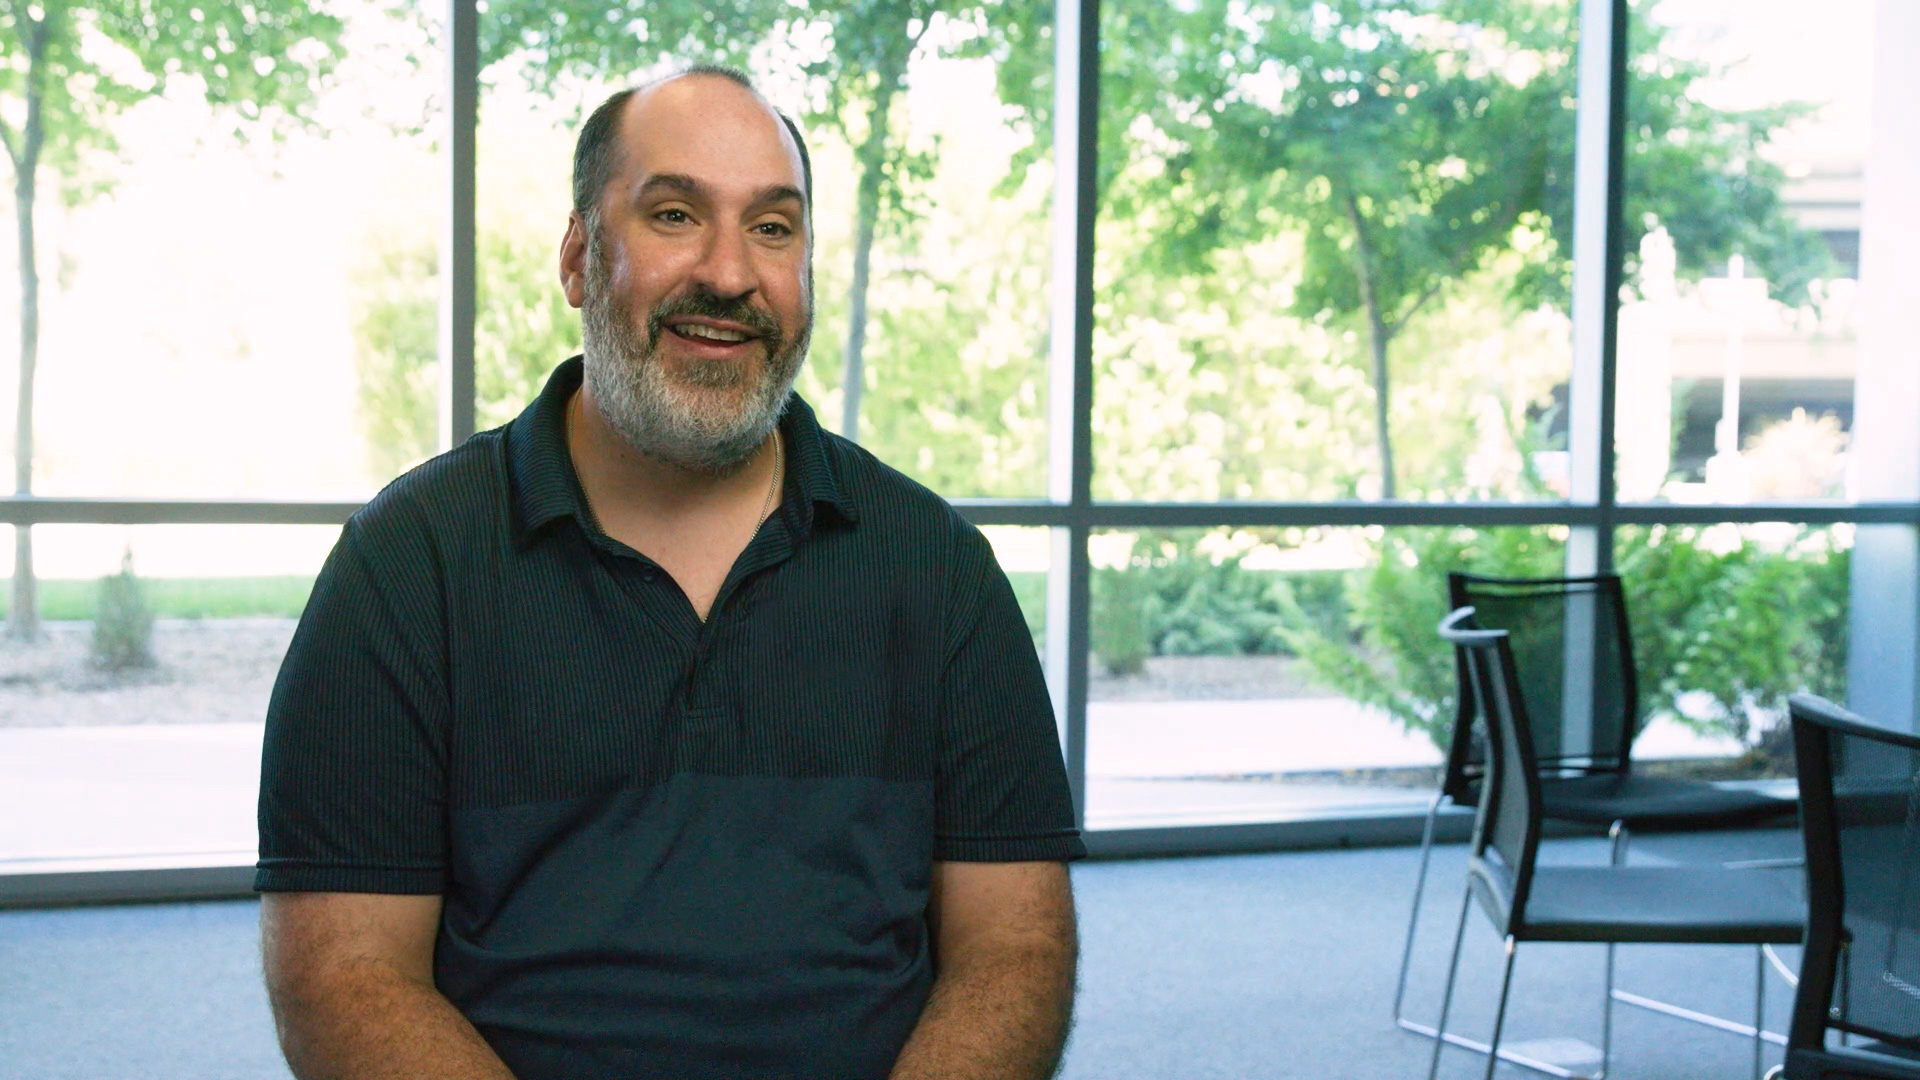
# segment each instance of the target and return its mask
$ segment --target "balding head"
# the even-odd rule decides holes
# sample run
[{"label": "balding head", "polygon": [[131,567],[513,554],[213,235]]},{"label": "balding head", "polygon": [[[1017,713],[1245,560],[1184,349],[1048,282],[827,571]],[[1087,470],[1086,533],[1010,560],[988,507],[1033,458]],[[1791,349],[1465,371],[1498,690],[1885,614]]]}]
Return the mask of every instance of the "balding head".
[{"label": "balding head", "polygon": [[[673,83],[688,80],[717,80],[750,94],[785,130],[781,133],[798,159],[807,215],[810,221],[812,208],[812,180],[810,154],[800,130],[791,119],[768,104],[745,74],[734,68],[715,65],[697,65],[612,94],[595,109],[580,130],[573,157],[572,196],[573,210],[591,225],[597,223],[599,207],[607,187],[626,163],[628,128],[633,120],[629,107]],[[697,86],[688,89],[717,89]]]}]

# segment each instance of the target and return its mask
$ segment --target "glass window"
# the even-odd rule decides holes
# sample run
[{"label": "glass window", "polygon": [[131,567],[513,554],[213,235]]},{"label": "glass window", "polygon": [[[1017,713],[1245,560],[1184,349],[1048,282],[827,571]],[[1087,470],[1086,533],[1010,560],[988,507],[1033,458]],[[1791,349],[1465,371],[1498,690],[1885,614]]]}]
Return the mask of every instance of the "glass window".
[{"label": "glass window", "polygon": [[1877,230],[1864,211],[1873,89],[1873,0],[1837,0],[1811,19],[1802,5],[1721,0],[1651,0],[1636,5],[1628,97],[1626,177],[1627,281],[1619,328],[1616,476],[1620,501],[1733,502],[1852,498],[1856,379],[1868,368],[1896,361],[1862,352],[1862,234]]},{"label": "glass window", "polygon": [[[396,314],[404,291],[437,296],[430,262],[397,277],[379,241],[389,230],[442,221],[444,183],[434,142],[444,69],[420,13],[377,0],[348,0],[315,13],[290,4],[281,11],[210,4],[165,33],[206,40],[204,74],[194,65],[135,94],[127,107],[90,110],[56,157],[51,143],[36,204],[39,325],[32,432],[33,491],[57,495],[349,499],[368,495],[430,446],[392,455],[369,450],[386,418],[374,406],[406,379],[433,386],[434,306],[421,318]],[[404,372],[389,362],[401,339],[427,342],[426,368]],[[99,64],[124,79],[129,56],[102,41]],[[16,259],[7,258],[0,294],[17,297]]]},{"label": "glass window", "polygon": [[1454,712],[1454,661],[1434,629],[1447,612],[1446,573],[1455,568],[1516,577],[1557,575],[1564,560],[1564,528],[1470,530],[1445,528],[1374,528],[1118,531],[1095,533],[1090,701],[1087,724],[1087,825],[1093,829],[1278,820],[1384,808],[1422,809],[1432,795]]},{"label": "glass window", "polygon": [[1102,4],[1101,190],[1096,267],[1095,495],[1116,500],[1354,499],[1555,500],[1568,495],[1564,393],[1570,372],[1569,275],[1575,58],[1572,2],[1171,4],[1151,0]]},{"label": "glass window", "polygon": [[578,316],[560,300],[554,261],[569,204],[570,155],[577,125],[610,91],[700,60],[738,63],[806,133],[815,181],[815,327],[798,388],[828,428],[849,433],[884,460],[947,496],[1040,496],[1046,492],[1051,170],[1043,119],[1050,99],[1051,41],[1030,28],[1024,9],[987,6],[971,17],[912,18],[905,7],[817,3],[756,7],[732,33],[680,26],[674,10],[658,8],[650,28],[573,23],[537,4],[497,5],[481,17],[489,63],[480,142],[478,374],[482,425],[508,420],[529,399],[552,366],[578,348]]},{"label": "glass window", "polygon": [[43,636],[37,643],[7,641],[0,650],[0,873],[164,865],[246,865],[255,860],[255,817],[261,738],[272,685],[316,574],[340,532],[331,526],[150,526],[46,525],[37,527]]}]

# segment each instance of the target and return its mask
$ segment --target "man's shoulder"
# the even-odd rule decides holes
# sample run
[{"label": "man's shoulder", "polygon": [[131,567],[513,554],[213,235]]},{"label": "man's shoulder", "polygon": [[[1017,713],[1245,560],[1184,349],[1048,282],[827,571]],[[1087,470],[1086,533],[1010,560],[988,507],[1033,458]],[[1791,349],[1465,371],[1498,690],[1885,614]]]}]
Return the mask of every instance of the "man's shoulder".
[{"label": "man's shoulder", "polygon": [[509,496],[503,443],[507,427],[477,433],[459,446],[421,462],[390,482],[349,519],[348,529],[371,541],[430,536],[448,538],[505,518]]},{"label": "man's shoulder", "polygon": [[863,447],[836,434],[824,431],[820,433],[837,480],[863,525],[871,523],[884,533],[904,530],[913,533],[967,534],[977,532],[943,496],[888,464]]}]

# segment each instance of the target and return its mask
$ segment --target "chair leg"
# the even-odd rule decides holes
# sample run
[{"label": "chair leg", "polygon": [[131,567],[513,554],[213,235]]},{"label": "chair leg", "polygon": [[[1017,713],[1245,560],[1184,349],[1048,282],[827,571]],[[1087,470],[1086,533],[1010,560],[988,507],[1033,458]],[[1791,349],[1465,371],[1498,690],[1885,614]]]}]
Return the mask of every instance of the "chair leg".
[{"label": "chair leg", "polygon": [[1485,1080],[1492,1080],[1499,1061],[1499,1049],[1516,953],[1516,940],[1509,934],[1504,943],[1505,954],[1502,986],[1496,1013],[1495,1023],[1488,1050]]},{"label": "chair leg", "polygon": [[1459,959],[1472,897],[1470,884],[1463,895],[1460,913],[1438,1020],[1428,1080],[1436,1080],[1442,1051],[1447,1042],[1447,1024],[1457,973]]},{"label": "chair leg", "polygon": [[1397,1023],[1403,1018],[1403,1002],[1409,976],[1411,958],[1429,864],[1438,808],[1443,798],[1444,793],[1436,793],[1429,805],[1423,832],[1418,874],[1416,882],[1393,1006],[1393,1016]]},{"label": "chair leg", "polygon": [[1630,829],[1625,825],[1623,820],[1616,819],[1611,825],[1608,834],[1611,842],[1610,865],[1616,867],[1625,865],[1631,838]]},{"label": "chair leg", "polygon": [[1755,1080],[1761,1080],[1763,1074],[1764,1026],[1764,1007],[1766,960],[1766,954],[1763,947],[1756,947],[1756,969],[1752,1075]]},{"label": "chair leg", "polygon": [[1603,1003],[1602,1058],[1600,1070],[1591,1080],[1600,1080],[1609,1074],[1610,1066],[1611,1039],[1613,1024],[1614,984],[1615,978],[1616,942],[1607,942],[1606,949],[1605,993]]}]

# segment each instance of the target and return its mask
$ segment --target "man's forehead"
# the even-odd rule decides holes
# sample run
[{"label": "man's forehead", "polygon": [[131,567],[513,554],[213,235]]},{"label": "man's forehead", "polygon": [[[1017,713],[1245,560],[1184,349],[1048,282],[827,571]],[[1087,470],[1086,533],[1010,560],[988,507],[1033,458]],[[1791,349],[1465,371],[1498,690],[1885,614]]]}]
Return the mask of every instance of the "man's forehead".
[{"label": "man's forehead", "polygon": [[700,73],[674,77],[637,91],[625,112],[621,126],[628,183],[639,183],[649,176],[665,172],[707,178],[701,174],[718,170],[757,187],[778,183],[800,189],[803,180],[798,150],[784,123],[770,106],[752,90],[722,76]]}]

